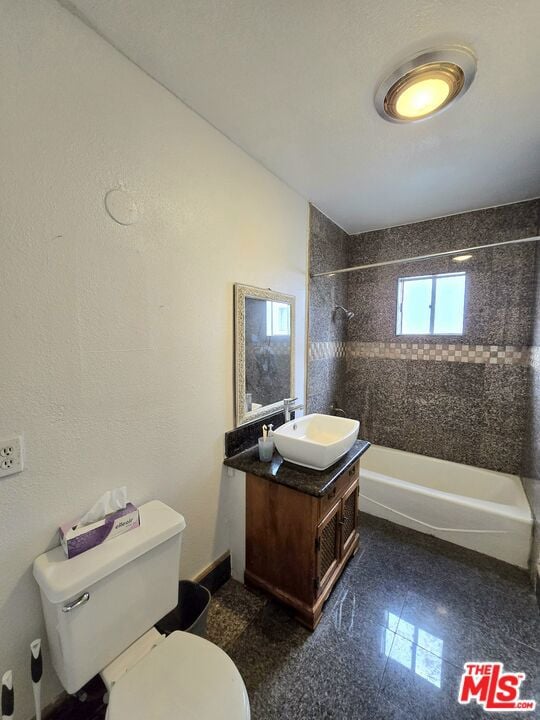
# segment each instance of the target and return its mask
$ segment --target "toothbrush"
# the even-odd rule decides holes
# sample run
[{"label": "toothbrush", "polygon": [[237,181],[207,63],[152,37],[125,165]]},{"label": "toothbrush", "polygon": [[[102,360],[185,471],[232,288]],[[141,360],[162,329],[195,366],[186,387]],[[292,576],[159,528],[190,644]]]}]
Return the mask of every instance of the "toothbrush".
[{"label": "toothbrush", "polygon": [[43,666],[41,650],[41,639],[36,639],[30,644],[31,654],[31,674],[35,708],[35,720],[41,720],[41,681],[43,670]]},{"label": "toothbrush", "polygon": [[2,676],[1,695],[1,706],[2,720],[11,720],[14,716],[14,700],[13,679],[13,675],[11,669]]},{"label": "toothbrush", "polygon": [[267,425],[263,425],[262,427],[263,439],[266,440],[268,436],[268,429]]}]

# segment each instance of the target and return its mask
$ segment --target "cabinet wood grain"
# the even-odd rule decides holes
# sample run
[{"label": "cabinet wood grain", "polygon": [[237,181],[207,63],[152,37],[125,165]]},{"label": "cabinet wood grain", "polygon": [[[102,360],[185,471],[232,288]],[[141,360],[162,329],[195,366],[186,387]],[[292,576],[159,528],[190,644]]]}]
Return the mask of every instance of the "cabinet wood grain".
[{"label": "cabinet wood grain", "polygon": [[246,561],[245,584],[261,589],[295,609],[298,620],[313,631],[320,620],[324,603],[351,556],[357,551],[359,544],[357,518],[359,461],[340,475],[327,495],[318,498],[248,473],[246,481]]}]

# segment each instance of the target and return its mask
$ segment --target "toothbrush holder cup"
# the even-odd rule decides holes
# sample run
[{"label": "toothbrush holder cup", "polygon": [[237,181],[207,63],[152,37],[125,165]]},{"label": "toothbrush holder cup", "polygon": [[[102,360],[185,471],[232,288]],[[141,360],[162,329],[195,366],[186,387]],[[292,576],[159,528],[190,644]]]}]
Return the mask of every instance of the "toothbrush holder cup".
[{"label": "toothbrush holder cup", "polygon": [[270,462],[272,459],[274,448],[274,442],[272,438],[259,438],[258,441],[259,454],[259,458],[261,462]]}]

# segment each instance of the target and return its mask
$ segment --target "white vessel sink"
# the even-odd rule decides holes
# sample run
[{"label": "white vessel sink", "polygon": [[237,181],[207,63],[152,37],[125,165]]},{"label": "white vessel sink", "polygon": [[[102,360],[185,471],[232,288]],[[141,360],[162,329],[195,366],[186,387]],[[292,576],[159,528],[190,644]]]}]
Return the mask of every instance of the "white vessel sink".
[{"label": "white vessel sink", "polygon": [[310,414],[284,424],[274,431],[273,436],[276,448],[283,458],[288,461],[311,469],[324,470],[332,465],[349,451],[357,438],[359,429],[359,421],[346,418],[320,414]]}]

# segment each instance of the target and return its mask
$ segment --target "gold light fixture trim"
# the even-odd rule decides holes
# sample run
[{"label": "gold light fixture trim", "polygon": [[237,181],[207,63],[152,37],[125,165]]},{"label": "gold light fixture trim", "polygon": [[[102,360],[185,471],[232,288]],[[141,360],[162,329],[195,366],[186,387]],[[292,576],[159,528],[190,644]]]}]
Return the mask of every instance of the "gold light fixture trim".
[{"label": "gold light fixture trim", "polygon": [[468,89],[474,77],[476,69],[476,60],[472,52],[466,48],[456,46],[435,50],[425,51],[403,64],[380,85],[376,93],[375,102],[377,110],[382,117],[393,122],[414,122],[428,118],[448,107],[454,100]]}]

